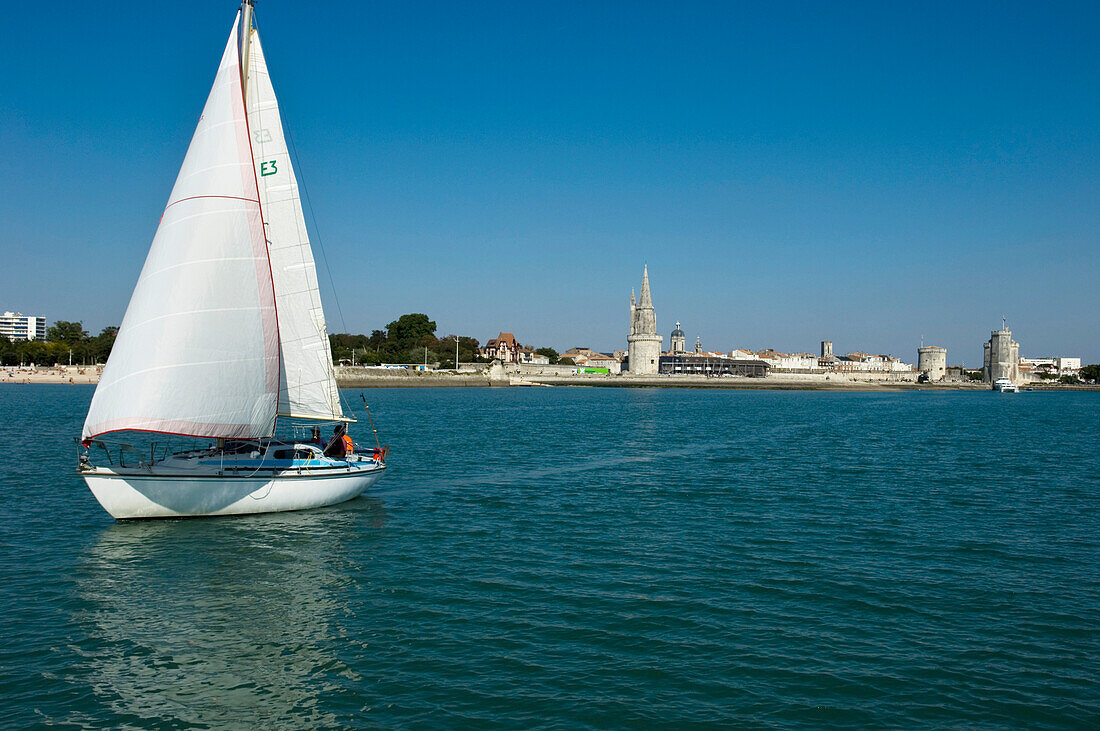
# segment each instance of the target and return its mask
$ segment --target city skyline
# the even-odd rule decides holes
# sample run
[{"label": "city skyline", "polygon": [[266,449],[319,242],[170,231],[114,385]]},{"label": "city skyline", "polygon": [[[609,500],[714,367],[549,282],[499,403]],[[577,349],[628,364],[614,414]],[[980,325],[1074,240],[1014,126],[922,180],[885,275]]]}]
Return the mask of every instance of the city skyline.
[{"label": "city skyline", "polygon": [[[426,312],[446,332],[487,339],[503,329],[534,345],[619,350],[627,345],[626,293],[648,262],[663,348],[677,319],[709,349],[748,348],[810,353],[826,338],[840,351],[865,350],[914,360],[919,343],[946,346],[950,363],[980,367],[983,344],[1005,315],[1023,356],[1080,355],[1085,362],[1100,362],[1095,280],[1100,273],[1097,102],[1100,56],[1090,37],[1100,14],[1092,4],[888,7],[796,5],[794,13],[764,7],[642,4],[629,15],[604,5],[348,7],[346,22],[273,0],[264,5],[263,26],[285,108],[301,171],[328,262],[318,261],[330,332],[369,332],[407,312]],[[30,260],[0,275],[1,308],[83,322],[91,334],[120,321],[214,73],[212,62],[232,21],[234,3],[204,2],[117,15],[93,6],[19,6],[1,37],[8,103],[0,112],[0,252],[7,261]]]}]

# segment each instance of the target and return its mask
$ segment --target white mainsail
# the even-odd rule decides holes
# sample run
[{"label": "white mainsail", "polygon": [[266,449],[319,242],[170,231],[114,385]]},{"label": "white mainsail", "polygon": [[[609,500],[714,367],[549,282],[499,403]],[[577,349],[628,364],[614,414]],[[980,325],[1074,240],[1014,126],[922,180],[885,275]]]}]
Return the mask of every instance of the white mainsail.
[{"label": "white mainsail", "polygon": [[261,221],[256,175],[249,145],[235,22],[213,85],[120,328],[113,350],[92,400],[83,431],[84,438],[121,430],[140,430],[210,437],[245,438],[273,435],[280,385],[279,336],[271,269]]},{"label": "white mainsail", "polygon": [[249,128],[262,212],[265,224],[278,316],[279,337],[282,349],[279,415],[332,420],[344,419],[336,383],[314,260],[309,241],[296,179],[285,139],[281,117],[257,30],[253,30],[249,47],[249,74],[246,87]]}]

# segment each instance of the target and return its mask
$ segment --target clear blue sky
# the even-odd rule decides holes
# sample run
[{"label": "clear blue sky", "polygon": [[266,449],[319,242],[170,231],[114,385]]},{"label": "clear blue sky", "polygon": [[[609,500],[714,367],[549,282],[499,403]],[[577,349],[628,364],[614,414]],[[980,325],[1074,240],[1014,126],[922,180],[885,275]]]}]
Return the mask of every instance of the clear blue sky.
[{"label": "clear blue sky", "polygon": [[[331,331],[370,332],[406,312],[427,312],[442,334],[457,332],[486,340],[502,329],[535,346],[625,348],[628,297],[648,261],[660,331],[667,337],[677,319],[709,349],[744,347],[813,352],[825,337],[842,353],[857,349],[913,359],[920,339],[949,348],[949,362],[980,366],[981,344],[1006,314],[1024,355],[1076,355],[1100,361],[1100,3],[800,3],[696,2],[308,3],[260,0],[256,19],[334,280],[321,279]],[[231,0],[178,3],[5,3],[0,57],[0,308],[84,322],[92,332],[120,320],[211,83],[236,7]]]}]

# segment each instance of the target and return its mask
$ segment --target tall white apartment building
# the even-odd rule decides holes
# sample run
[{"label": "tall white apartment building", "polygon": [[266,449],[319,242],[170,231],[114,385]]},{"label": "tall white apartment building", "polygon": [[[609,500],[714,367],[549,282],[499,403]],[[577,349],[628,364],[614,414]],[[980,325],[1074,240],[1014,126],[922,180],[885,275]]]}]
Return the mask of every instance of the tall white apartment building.
[{"label": "tall white apartment building", "polygon": [[0,318],[0,337],[5,337],[11,341],[44,340],[46,336],[46,319],[41,316],[28,316],[16,312],[6,311]]}]

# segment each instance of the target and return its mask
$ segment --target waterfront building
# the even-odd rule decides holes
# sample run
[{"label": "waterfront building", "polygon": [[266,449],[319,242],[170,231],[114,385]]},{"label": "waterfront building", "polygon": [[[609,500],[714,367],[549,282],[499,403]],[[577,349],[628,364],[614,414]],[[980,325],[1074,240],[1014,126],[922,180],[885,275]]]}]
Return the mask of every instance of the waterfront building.
[{"label": "waterfront building", "polygon": [[6,311],[0,318],[0,337],[5,337],[11,341],[44,340],[46,336],[46,319],[41,316],[29,316],[16,312]]},{"label": "waterfront building", "polygon": [[676,321],[676,328],[672,331],[670,339],[670,354],[675,354],[684,353],[686,350],[685,340],[686,342],[685,334],[681,327],[681,323]]},{"label": "waterfront building", "polygon": [[597,353],[593,355],[585,358],[583,362],[578,362],[577,365],[584,368],[607,369],[610,374],[620,374],[622,365],[620,361],[611,355],[602,353]]},{"label": "waterfront building", "polygon": [[654,307],[652,302],[647,265],[643,271],[642,289],[636,302],[632,291],[630,305],[630,326],[628,338],[628,352],[627,367],[631,375],[650,375],[658,373],[663,338],[658,334]]},{"label": "waterfront building", "polygon": [[498,336],[489,340],[481,351],[482,357],[497,359],[504,363],[513,363],[520,362],[520,351],[522,347],[512,333],[500,332]]},{"label": "waterfront building", "polygon": [[1002,330],[992,331],[990,340],[984,344],[983,372],[983,382],[991,383],[1000,378],[1006,378],[1015,383],[1020,382],[1019,353],[1019,343],[1013,340],[1011,332],[1003,320]]},{"label": "waterfront building", "polygon": [[918,359],[917,370],[924,374],[929,382],[938,382],[946,376],[946,348],[938,346],[923,346],[918,349]]},{"label": "waterfront building", "polygon": [[1019,366],[1021,370],[1027,369],[1036,372],[1054,372],[1057,370],[1056,359],[1052,357],[1048,358],[1034,358],[1020,357],[1019,362]]},{"label": "waterfront building", "polygon": [[1077,375],[1081,369],[1082,365],[1080,357],[1059,357],[1055,359],[1059,374],[1064,375]]},{"label": "waterfront building", "polygon": [[818,368],[826,370],[836,370],[839,363],[839,359],[834,353],[833,342],[829,340],[822,340],[820,346],[820,354],[818,357]]},{"label": "waterfront building", "polygon": [[518,362],[522,364],[539,365],[549,365],[550,361],[549,357],[538,353],[531,346],[522,346],[517,353]]},{"label": "waterfront building", "polygon": [[875,355],[857,351],[837,358],[831,369],[841,373],[864,372],[880,372],[889,373],[912,372],[915,368],[910,364],[905,363],[895,357],[887,355]]},{"label": "waterfront building", "polygon": [[770,367],[767,362],[757,359],[732,359],[720,354],[707,354],[701,355],[683,353],[661,356],[659,360],[659,373],[677,375],[766,377]]},{"label": "waterfront building", "polygon": [[584,368],[606,368],[611,374],[617,374],[621,372],[622,366],[621,358],[616,354],[608,354],[592,350],[587,347],[574,347],[562,354],[562,357],[568,357],[578,366]]},{"label": "waterfront building", "polygon": [[1019,369],[1022,380],[1026,376],[1040,377],[1041,375],[1046,377],[1067,375],[1078,376],[1081,366],[1081,359],[1077,357],[1057,357],[1035,358],[1019,357]]},{"label": "waterfront building", "polygon": [[804,352],[788,354],[782,360],[780,364],[780,368],[787,371],[812,372],[823,370],[819,364],[819,357],[813,354]]},{"label": "waterfront building", "polygon": [[776,352],[772,348],[755,353],[756,358],[768,363],[772,371],[812,373],[824,370],[820,365],[819,358],[811,353],[799,353],[789,354]]},{"label": "waterfront building", "polygon": [[752,354],[752,357],[768,363],[771,368],[776,368],[781,360],[786,355],[773,350],[775,349],[768,348],[756,352]]}]

